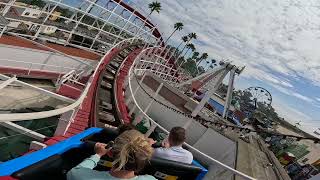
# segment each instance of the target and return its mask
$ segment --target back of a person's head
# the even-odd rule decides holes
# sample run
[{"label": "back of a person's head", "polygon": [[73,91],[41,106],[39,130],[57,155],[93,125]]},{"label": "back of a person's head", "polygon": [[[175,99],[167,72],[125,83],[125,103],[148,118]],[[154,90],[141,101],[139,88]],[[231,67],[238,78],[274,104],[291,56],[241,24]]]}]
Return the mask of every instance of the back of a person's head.
[{"label": "back of a person's head", "polygon": [[117,131],[118,129],[118,133],[119,135],[126,131],[131,130],[135,130],[136,129],[134,125],[130,124],[120,124],[122,125],[118,126]]},{"label": "back of a person's head", "polygon": [[125,170],[138,172],[142,169],[151,157],[153,152],[153,148],[151,146],[145,138],[143,134],[136,130],[127,130],[118,136],[115,140],[115,142],[112,148],[112,151],[115,158],[115,160],[113,164],[113,168],[117,170]]},{"label": "back of a person's head", "polygon": [[186,138],[186,133],[184,128],[180,127],[175,127],[171,129],[169,136],[169,142],[171,146],[178,146],[183,144]]}]

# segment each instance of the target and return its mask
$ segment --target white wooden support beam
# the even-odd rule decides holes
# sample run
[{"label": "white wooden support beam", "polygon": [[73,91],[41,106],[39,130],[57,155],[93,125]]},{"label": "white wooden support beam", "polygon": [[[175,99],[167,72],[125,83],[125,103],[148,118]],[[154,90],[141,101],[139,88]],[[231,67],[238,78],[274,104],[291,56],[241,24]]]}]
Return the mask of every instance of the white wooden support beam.
[{"label": "white wooden support beam", "polygon": [[[44,25],[45,23],[49,18],[55,10],[57,8],[58,4],[57,2],[55,5],[49,12],[41,24],[39,28],[36,33],[32,39],[34,40],[38,37],[41,32],[43,27],[47,27]],[[46,6],[48,5],[49,7],[48,8],[50,9],[50,4],[48,3],[47,2]],[[62,0],[59,0],[60,3]],[[43,9],[42,11],[44,11]]]},{"label": "white wooden support beam", "polygon": [[43,149],[47,147],[47,145],[40,142],[35,141],[31,141],[29,148],[29,150],[37,150],[35,151]]},{"label": "white wooden support beam", "polygon": [[119,33],[118,35],[117,33],[117,37],[113,44],[113,46],[116,44],[119,38],[119,35],[120,37],[122,33],[126,27],[131,18],[134,14],[136,11],[134,10],[126,21],[124,25]]},{"label": "white wooden support beam", "polygon": [[15,77],[11,77],[13,78],[10,78],[6,80],[0,84],[0,90],[4,88],[13,82],[17,80],[17,78]]},{"label": "white wooden support beam", "polygon": [[204,73],[198,76],[187,81],[183,82],[176,87],[181,87],[185,85],[190,84],[194,81],[199,80],[205,77],[210,75],[214,75],[215,76],[221,72],[225,69],[225,67],[221,67],[217,69],[209,72]]},{"label": "white wooden support beam", "polygon": [[5,31],[6,31],[7,27],[8,26],[4,26],[1,31],[0,34],[0,39]]},{"label": "white wooden support beam", "polygon": [[220,74],[220,77],[217,77],[218,79],[216,83],[215,84],[214,88],[213,88],[208,91],[207,91],[205,95],[197,106],[193,111],[191,115],[194,117],[198,115],[198,114],[201,110],[211,97],[216,91],[219,87],[226,75],[228,74],[229,70],[225,70],[224,72]]},{"label": "white wooden support beam", "polygon": [[[75,32],[75,31],[78,27],[80,23],[85,16],[86,15],[88,15],[90,10],[91,10],[93,6],[96,2],[98,0],[90,0],[93,2],[91,3],[88,1],[83,2],[85,3],[89,3],[89,5],[86,9],[84,14],[81,16],[79,20],[77,18],[76,23],[68,37],[67,42],[68,43],[69,43],[72,37],[72,36]],[[76,16],[78,12],[77,10],[74,14]],[[80,8],[81,10],[81,7]]]},{"label": "white wooden support beam", "polygon": [[72,110],[64,113],[60,116],[58,124],[54,135],[56,136],[60,136],[65,134],[66,133],[69,126],[70,126],[74,116],[75,112],[76,111]]},{"label": "white wooden support beam", "polygon": [[46,136],[39,133],[23,127],[14,123],[10,122],[1,122],[0,125],[5,127],[14,131],[25,135],[33,138],[38,140],[39,141],[43,142],[45,140]]},{"label": "white wooden support beam", "polygon": [[[134,120],[132,124],[135,125],[136,125],[142,120],[143,116],[143,114],[146,114],[150,108],[154,101],[154,99],[151,99],[151,100],[147,106],[144,110],[142,114],[141,112]],[[158,95],[160,91],[163,86],[163,83],[161,83],[157,89],[153,97],[156,98]]]},{"label": "white wooden support beam", "polygon": [[7,4],[7,6],[6,4],[2,11],[2,16],[5,16],[9,11],[11,7],[15,4],[16,0],[10,0]]},{"label": "white wooden support beam", "polygon": [[[144,79],[146,75],[146,73],[144,73],[144,74],[138,83],[139,83],[137,86],[137,87],[132,95],[133,96],[135,96],[140,87],[139,84],[142,84]],[[126,106],[127,105],[132,101],[132,97],[129,97],[125,102]]]},{"label": "white wooden support beam", "polygon": [[[55,98],[66,102],[73,103],[76,101],[72,99],[55,93],[38,87],[21,81],[17,80],[15,80],[15,83],[21,85],[35,90],[39,92]],[[1,74],[0,75],[0,79],[5,80],[7,80],[11,78],[5,75]]]},{"label": "white wooden support beam", "polygon": [[229,82],[228,85],[227,96],[225,102],[223,114],[223,118],[227,118],[230,105],[232,97],[233,88],[234,84],[235,73],[236,69],[234,66],[233,68],[230,72]]}]

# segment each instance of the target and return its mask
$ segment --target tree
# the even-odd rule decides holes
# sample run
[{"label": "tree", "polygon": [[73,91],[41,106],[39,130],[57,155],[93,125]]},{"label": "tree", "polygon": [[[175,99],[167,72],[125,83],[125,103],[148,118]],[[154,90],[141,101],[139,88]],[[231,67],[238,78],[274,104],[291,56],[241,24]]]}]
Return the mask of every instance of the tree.
[{"label": "tree", "polygon": [[188,35],[190,39],[197,39],[197,34],[193,32],[194,33],[191,33]]},{"label": "tree", "polygon": [[194,53],[195,49],[195,46],[191,43],[190,43],[186,45],[187,49],[184,55],[182,56],[185,57],[189,50],[192,50]]},{"label": "tree", "polygon": [[202,56],[201,54],[200,58],[197,59],[198,63],[197,65],[198,67],[200,63],[204,60],[208,58],[208,54],[206,53],[202,53]]},{"label": "tree", "polygon": [[182,40],[178,46],[177,46],[176,50],[178,53],[179,55],[179,48],[182,44],[187,42],[189,38],[187,37],[189,36],[184,36],[180,39]]},{"label": "tree", "polygon": [[[61,16],[66,17],[71,17],[73,13],[73,12],[66,8],[63,8],[59,6],[56,7],[56,11],[57,11],[61,13]],[[58,22],[59,21],[63,22],[66,20],[63,18],[59,18]]]},{"label": "tree", "polygon": [[170,35],[165,42],[166,45],[167,42],[172,36],[176,31],[181,31],[182,30],[184,25],[182,24],[184,23],[178,22],[174,24],[174,30]]},{"label": "tree", "polygon": [[[185,58],[184,58],[186,54],[187,54],[190,49],[193,51],[195,51],[195,46],[191,43],[190,43],[186,45],[187,49],[187,50],[184,55],[179,58],[178,61],[179,62],[181,62],[178,68],[185,62]],[[186,60],[192,60],[190,58]],[[180,55],[182,53],[181,51]],[[179,64],[178,62],[177,64]],[[183,60],[180,60],[181,59]]]},{"label": "tree", "polygon": [[196,39],[197,37],[196,33],[189,33],[188,35],[188,39],[185,44],[185,45],[182,50],[180,54],[179,53],[179,57],[181,54],[192,39]]},{"label": "tree", "polygon": [[208,70],[209,66],[209,65],[211,61],[206,61],[206,65],[207,63],[206,67]]},{"label": "tree", "polygon": [[182,40],[180,44],[178,45],[174,54],[176,56],[181,53],[183,52],[179,52],[179,47],[183,44],[181,43],[186,43],[188,40],[189,39],[188,36],[184,36],[180,39]]},{"label": "tree", "polygon": [[216,65],[217,66],[218,65],[214,63],[216,63],[216,60],[215,59],[211,59],[211,61],[207,61],[207,65],[208,64],[210,63],[209,68],[213,69]]},{"label": "tree", "polygon": [[179,47],[184,41],[186,43],[189,39],[189,37],[188,36],[184,36],[180,39],[182,39],[182,42],[179,44],[178,49]]},{"label": "tree", "polygon": [[46,3],[44,1],[40,0],[23,0],[20,2],[27,4],[36,6],[40,7],[44,7]]},{"label": "tree", "polygon": [[198,72],[197,67],[195,61],[194,61],[190,59],[188,59],[187,62],[183,63],[181,67],[190,73],[193,77],[196,76],[197,72]]},{"label": "tree", "polygon": [[197,74],[201,74],[205,72],[204,68],[201,66],[198,67],[198,71],[199,73]]},{"label": "tree", "polygon": [[193,54],[191,58],[191,59],[195,60],[193,59],[197,59],[200,53],[196,51],[194,52],[193,53]]},{"label": "tree", "polygon": [[[264,114],[268,119],[276,121],[280,121],[281,118],[278,115],[275,111],[275,109],[270,105],[266,105],[260,102],[258,102],[258,104],[257,109],[254,109],[254,105],[252,101],[252,94],[250,93],[251,92],[238,90],[233,92],[233,97],[239,97],[239,99],[240,107],[241,111],[250,111],[254,110],[254,111],[259,113],[260,112]],[[252,114],[255,115],[256,113]]]},{"label": "tree", "polygon": [[155,2],[149,3],[148,6],[150,10],[150,12],[143,22],[142,24],[136,33],[135,36],[140,36],[139,34],[141,29],[143,29],[143,25],[144,27],[146,23],[148,18],[150,17],[148,16],[152,16],[150,15],[154,12],[160,13],[161,7],[161,3],[156,1]]},{"label": "tree", "polygon": [[154,2],[153,2],[148,5],[150,10],[150,12],[148,16],[150,16],[154,11],[158,13],[160,13],[161,7],[161,3],[156,1]]}]

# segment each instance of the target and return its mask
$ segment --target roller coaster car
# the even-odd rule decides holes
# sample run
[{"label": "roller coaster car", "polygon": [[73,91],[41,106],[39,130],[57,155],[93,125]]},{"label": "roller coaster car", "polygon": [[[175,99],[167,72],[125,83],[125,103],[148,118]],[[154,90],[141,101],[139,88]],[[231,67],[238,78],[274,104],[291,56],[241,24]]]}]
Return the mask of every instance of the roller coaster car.
[{"label": "roller coaster car", "polygon": [[[27,180],[52,180],[50,179],[59,180],[66,179],[67,172],[92,154],[94,154],[93,149],[95,142],[107,143],[116,138],[118,134],[116,130],[112,129],[90,128],[77,135],[41,150],[35,152],[0,164],[0,176],[5,176],[16,179]],[[191,164],[186,164],[162,159],[152,158],[150,162],[140,174],[149,174],[154,176],[158,179],[195,179],[199,180],[203,178],[207,172],[207,170],[195,161]],[[101,160],[95,170],[102,171],[108,171],[111,167],[112,159],[106,156],[101,158]]]}]

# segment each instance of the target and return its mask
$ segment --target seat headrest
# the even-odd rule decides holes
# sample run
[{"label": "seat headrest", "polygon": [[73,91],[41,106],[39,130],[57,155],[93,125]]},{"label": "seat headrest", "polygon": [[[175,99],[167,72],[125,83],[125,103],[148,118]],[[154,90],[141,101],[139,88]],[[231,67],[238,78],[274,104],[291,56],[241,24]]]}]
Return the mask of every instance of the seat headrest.
[{"label": "seat headrest", "polygon": [[152,158],[149,163],[141,173],[142,174],[149,174],[155,176],[155,177],[160,179],[164,179],[169,176],[177,177],[179,179],[196,179],[198,175],[202,172],[202,169],[199,167],[191,164],[187,164],[168,160],[157,158]]},{"label": "seat headrest", "polygon": [[202,170],[201,168],[192,164],[188,164],[174,161],[158,158],[153,158],[150,160],[150,164],[153,165],[160,167],[169,168],[169,167],[173,167],[177,170],[191,170],[201,172]]},{"label": "seat headrest", "polygon": [[96,133],[83,139],[82,140],[82,141],[86,141],[88,140],[96,142],[107,143],[112,140],[113,140],[117,137],[119,133],[118,133],[117,129],[113,128],[104,128],[100,133]]}]

